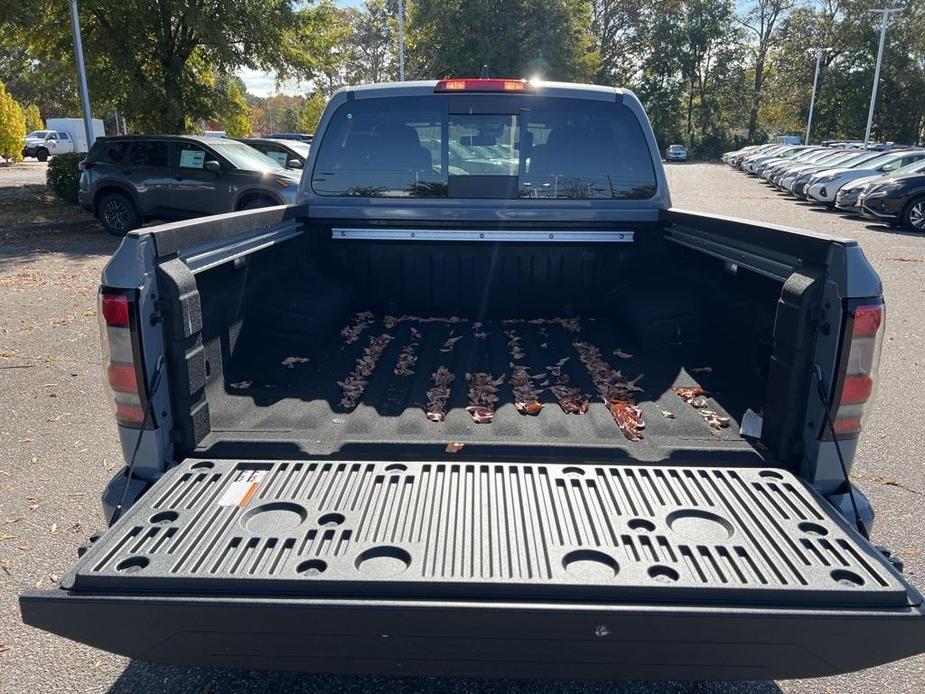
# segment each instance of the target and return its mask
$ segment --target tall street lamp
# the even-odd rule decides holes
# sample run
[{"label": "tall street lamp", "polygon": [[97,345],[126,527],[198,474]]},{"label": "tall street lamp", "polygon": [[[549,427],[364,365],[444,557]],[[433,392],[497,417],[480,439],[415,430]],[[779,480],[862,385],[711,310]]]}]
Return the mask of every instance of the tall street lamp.
[{"label": "tall street lamp", "polygon": [[813,116],[820,70],[821,60],[823,54],[832,50],[831,48],[817,47],[809,52],[815,52],[816,57],[815,72],[814,76],[811,100],[804,144],[808,145],[810,142],[810,138]]},{"label": "tall street lamp", "polygon": [[86,76],[78,13],[77,0],[70,0],[70,15],[78,77],[79,88],[84,120],[88,150],[92,147],[95,141]]},{"label": "tall street lamp", "polygon": [[885,8],[881,9],[870,10],[871,13],[882,15],[882,20],[878,54],[876,64],[867,123],[864,141],[864,148],[868,149],[875,107],[881,67],[886,37],[887,28],[891,14],[901,12],[901,9]]}]

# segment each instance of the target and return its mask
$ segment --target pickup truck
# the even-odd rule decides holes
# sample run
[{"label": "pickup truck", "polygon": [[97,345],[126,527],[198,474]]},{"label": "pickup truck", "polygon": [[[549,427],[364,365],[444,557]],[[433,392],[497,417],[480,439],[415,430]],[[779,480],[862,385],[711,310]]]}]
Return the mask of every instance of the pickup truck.
[{"label": "pickup truck", "polygon": [[572,84],[453,79],[345,88],[330,99],[303,172],[298,203],[132,230],[104,270],[99,295],[106,372],[126,466],[103,493],[110,528],[88,544],[56,589],[21,595],[21,617],[33,626],[128,657],[181,665],[333,672],[516,677],[743,679],[813,677],[865,668],[925,651],[923,596],[903,578],[898,563],[867,539],[874,513],[847,479],[876,384],[885,313],[880,282],[855,240],[673,209],[653,130],[637,98],[629,90]]}]

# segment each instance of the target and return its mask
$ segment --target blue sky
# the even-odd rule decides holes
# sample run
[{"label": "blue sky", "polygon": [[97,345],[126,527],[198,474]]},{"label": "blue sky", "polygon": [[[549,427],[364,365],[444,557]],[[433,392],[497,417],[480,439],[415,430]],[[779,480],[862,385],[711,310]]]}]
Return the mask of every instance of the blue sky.
[{"label": "blue sky", "polygon": [[[264,97],[277,93],[275,73],[241,68],[237,73],[243,80],[247,88],[248,92],[257,96]],[[284,94],[304,94],[311,85],[305,83],[294,82],[280,85],[278,92]],[[362,5],[362,0],[335,0],[335,4],[342,7]]]}]

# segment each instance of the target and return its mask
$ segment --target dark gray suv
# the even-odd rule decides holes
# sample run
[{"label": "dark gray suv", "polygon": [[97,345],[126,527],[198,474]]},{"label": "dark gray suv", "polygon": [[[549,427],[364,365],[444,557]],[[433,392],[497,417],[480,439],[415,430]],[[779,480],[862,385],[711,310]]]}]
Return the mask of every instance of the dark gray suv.
[{"label": "dark gray suv", "polygon": [[78,196],[80,205],[98,217],[108,232],[123,235],[150,219],[174,219],[196,217],[252,208],[294,203],[300,176],[284,168],[271,158],[245,144],[225,139],[187,136],[123,136],[98,138],[81,167],[82,172]]}]

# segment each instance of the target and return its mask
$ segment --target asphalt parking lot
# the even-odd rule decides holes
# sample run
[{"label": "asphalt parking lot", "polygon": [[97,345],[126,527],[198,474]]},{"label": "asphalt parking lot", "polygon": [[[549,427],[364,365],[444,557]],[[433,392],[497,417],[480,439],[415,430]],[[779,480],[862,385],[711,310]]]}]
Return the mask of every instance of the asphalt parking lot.
[{"label": "asphalt parking lot", "polygon": [[[925,656],[837,678],[808,681],[736,683],[547,683],[464,680],[360,678],[175,668],[133,661],[91,649],[21,625],[16,596],[26,588],[52,588],[76,557],[76,548],[102,524],[97,495],[122,463],[112,420],[102,389],[94,299],[100,271],[119,240],[86,228],[5,231],[0,218],[0,692],[396,692],[541,692],[545,693],[662,692],[925,692]],[[925,443],[921,414],[925,409],[925,239],[793,201],[761,183],[718,164],[682,164],[667,167],[675,207],[793,226],[857,239],[883,280],[887,305],[887,326],[877,404],[859,450],[853,478],[879,511],[873,540],[890,548],[905,561],[907,577],[925,589]],[[1,174],[0,188],[9,185]]]}]

